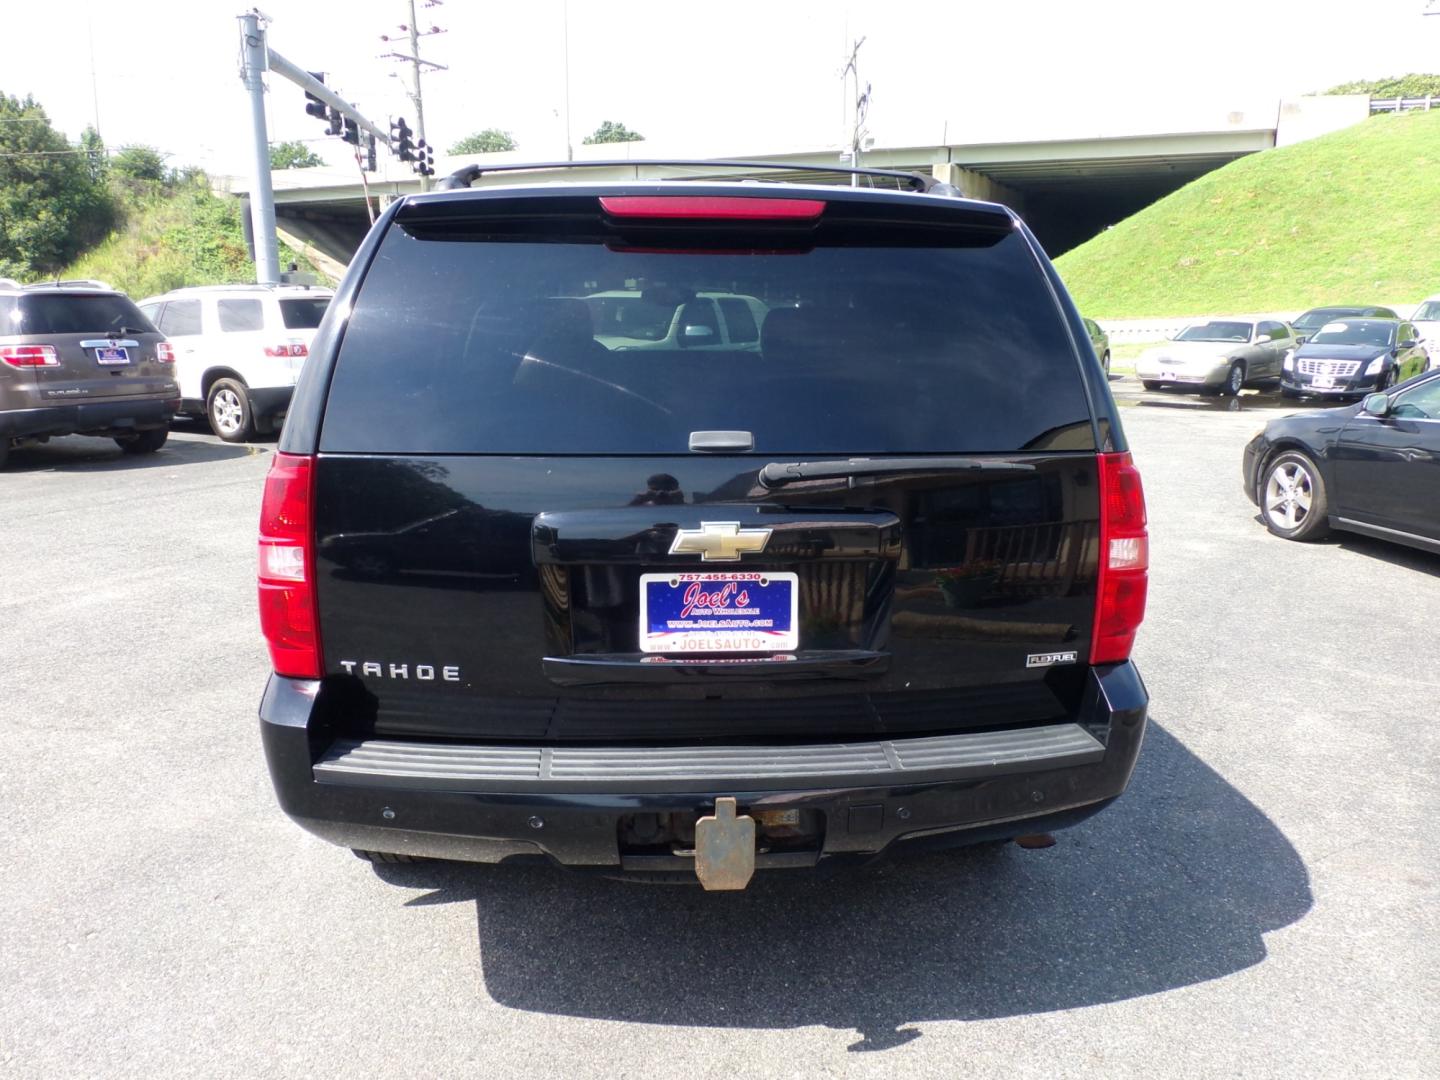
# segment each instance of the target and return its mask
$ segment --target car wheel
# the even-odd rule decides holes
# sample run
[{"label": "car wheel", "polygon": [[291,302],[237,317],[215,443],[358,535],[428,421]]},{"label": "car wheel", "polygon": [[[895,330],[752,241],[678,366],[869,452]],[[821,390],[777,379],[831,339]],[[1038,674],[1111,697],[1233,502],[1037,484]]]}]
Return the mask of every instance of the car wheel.
[{"label": "car wheel", "polygon": [[372,851],[357,849],[352,849],[353,854],[362,860],[376,864],[410,864],[430,861],[422,857],[404,854]]},{"label": "car wheel", "polygon": [[1106,350],[1101,358],[1102,368],[1108,378],[1110,374],[1111,354],[1109,350]]},{"label": "car wheel", "polygon": [[1268,463],[1261,482],[1260,501],[1262,512],[1267,528],[1276,535],[1290,540],[1303,541],[1317,540],[1328,534],[1328,501],[1323,480],[1317,466],[1310,457],[1300,451],[1285,451]]},{"label": "car wheel", "polygon": [[1397,382],[1397,369],[1394,367],[1388,367],[1381,372],[1376,384],[1376,392],[1383,392],[1387,390]]},{"label": "car wheel", "polygon": [[1245,370],[1243,364],[1238,361],[1231,365],[1221,389],[1221,393],[1236,396],[1241,392],[1245,381]]},{"label": "car wheel", "polygon": [[1147,380],[1142,380],[1142,385],[1146,391],[1157,391],[1161,389],[1163,384],[1157,381]]},{"label": "car wheel", "polygon": [[213,384],[207,397],[207,417],[214,433],[226,442],[243,442],[252,437],[254,428],[253,414],[246,387],[240,381],[229,379],[220,379]]},{"label": "car wheel", "polygon": [[168,427],[137,432],[127,435],[117,436],[114,440],[124,453],[134,455],[154,453],[165,445],[169,434]]}]

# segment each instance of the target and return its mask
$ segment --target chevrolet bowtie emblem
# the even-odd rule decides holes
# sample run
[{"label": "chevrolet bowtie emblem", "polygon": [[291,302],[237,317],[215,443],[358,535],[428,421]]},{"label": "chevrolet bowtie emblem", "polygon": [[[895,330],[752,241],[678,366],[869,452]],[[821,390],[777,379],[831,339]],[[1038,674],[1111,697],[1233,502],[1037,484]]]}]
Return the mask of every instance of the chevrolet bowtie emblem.
[{"label": "chevrolet bowtie emblem", "polygon": [[754,528],[742,529],[739,522],[702,522],[699,529],[678,529],[668,554],[699,554],[703,561],[728,562],[739,561],[743,553],[760,553],[767,544],[772,530],[768,528]]}]

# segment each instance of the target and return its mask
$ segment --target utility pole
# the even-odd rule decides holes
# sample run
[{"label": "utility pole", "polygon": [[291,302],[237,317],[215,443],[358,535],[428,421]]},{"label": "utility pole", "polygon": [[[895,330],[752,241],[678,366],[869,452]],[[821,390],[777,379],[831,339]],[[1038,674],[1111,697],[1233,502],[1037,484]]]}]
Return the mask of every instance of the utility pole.
[{"label": "utility pole", "polygon": [[250,97],[252,117],[253,185],[250,194],[251,222],[255,248],[256,281],[261,284],[275,284],[280,282],[275,224],[274,198],[271,177],[265,106],[265,89],[263,74],[268,68],[268,52],[260,12],[253,10],[239,17],[242,40],[241,78]]},{"label": "utility pole", "polygon": [[566,150],[566,161],[573,161],[573,147],[571,129],[569,39],[568,21],[569,0],[563,0],[562,16],[563,20],[564,50],[564,106],[565,114],[564,119]]},{"label": "utility pole", "polygon": [[[867,38],[861,36],[853,45],[845,66],[841,72],[842,85],[845,89],[847,104],[850,99],[849,89],[850,79],[854,78],[854,105],[849,117],[848,150],[841,156],[848,158],[852,168],[860,168],[863,143],[868,132],[864,127],[871,96],[871,85],[865,82],[862,90],[858,65],[858,53]],[[851,187],[858,186],[859,178],[857,174],[851,174]]]},{"label": "utility pole", "polygon": [[[382,58],[391,58],[407,62],[411,65],[411,84],[407,91],[415,110],[415,123],[414,130],[418,146],[427,147],[421,76],[423,67],[436,71],[447,70],[447,66],[422,59],[419,52],[420,38],[446,32],[442,27],[432,25],[428,30],[421,32],[416,23],[416,0],[406,0],[408,9],[408,21],[399,27],[408,34],[409,54],[394,52],[383,54]],[[422,172],[420,178],[422,192],[430,190],[430,177]],[[443,5],[443,0],[425,0],[423,7],[429,8]],[[388,42],[392,39],[387,35],[381,35],[381,42]]]}]

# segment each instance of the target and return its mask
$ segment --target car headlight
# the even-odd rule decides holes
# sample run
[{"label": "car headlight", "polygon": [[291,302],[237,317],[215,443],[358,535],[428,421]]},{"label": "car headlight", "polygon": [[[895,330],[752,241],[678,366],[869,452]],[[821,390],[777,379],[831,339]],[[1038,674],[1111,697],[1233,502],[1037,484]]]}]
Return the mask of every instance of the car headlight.
[{"label": "car headlight", "polygon": [[1294,357],[1292,353],[1287,353],[1283,360],[1283,370],[1287,372],[1293,372],[1294,368]]},{"label": "car headlight", "polygon": [[1385,357],[1380,356],[1371,361],[1365,370],[1365,375],[1370,376],[1377,375],[1383,370]]}]

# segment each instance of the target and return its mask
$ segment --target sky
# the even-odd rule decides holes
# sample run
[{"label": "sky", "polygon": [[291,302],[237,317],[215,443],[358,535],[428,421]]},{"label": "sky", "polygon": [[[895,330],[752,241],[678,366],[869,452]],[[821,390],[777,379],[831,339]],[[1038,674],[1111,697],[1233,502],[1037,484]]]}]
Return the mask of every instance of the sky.
[{"label": "sky", "polygon": [[[841,72],[852,42],[862,37],[860,76],[873,87],[868,127],[879,146],[984,141],[1038,124],[1078,137],[1130,125],[1157,131],[1180,115],[1272,111],[1281,99],[1357,78],[1440,70],[1440,17],[1424,18],[1426,0],[1308,0],[1211,0],[1207,3],[1021,0],[933,4],[790,0],[668,0],[529,0],[522,4],[474,0],[417,1],[417,25],[445,30],[422,39],[421,55],[448,68],[423,76],[428,136],[440,151],[472,131],[494,126],[511,131],[526,158],[564,158],[567,134],[575,146],[604,119],[619,121],[645,135],[656,151],[707,156],[840,146],[847,119]],[[248,104],[238,73],[240,3],[217,0],[5,0],[5,60],[0,66],[0,92],[34,96],[72,141],[95,120],[108,146],[153,145],[175,166],[200,165],[215,174],[243,175],[248,167]],[[300,67],[327,72],[328,82],[383,128],[395,114],[415,118],[399,78],[409,67],[381,57],[408,18],[408,0],[265,0],[270,46]],[[271,141],[303,139],[335,165],[346,163],[350,150],[304,113],[302,91],[273,74],[268,77]]]}]

